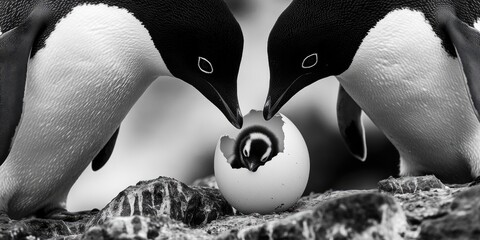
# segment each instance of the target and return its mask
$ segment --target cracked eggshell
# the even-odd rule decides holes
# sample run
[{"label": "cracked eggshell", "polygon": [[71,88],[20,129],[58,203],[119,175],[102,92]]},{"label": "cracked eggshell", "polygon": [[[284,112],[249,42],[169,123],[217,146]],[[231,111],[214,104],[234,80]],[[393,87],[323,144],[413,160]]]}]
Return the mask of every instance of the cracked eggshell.
[{"label": "cracked eggshell", "polygon": [[265,121],[261,111],[252,111],[244,117],[244,129],[255,125],[259,125],[267,128],[273,132],[278,137],[280,152],[263,166],[259,167],[256,172],[252,172],[245,168],[235,169],[231,167],[227,160],[234,153],[235,140],[227,136],[223,136],[218,142],[215,153],[215,159],[214,166],[216,179],[221,193],[230,204],[239,211],[243,213],[257,213],[264,214],[284,211],[294,205],[304,192],[309,177],[310,163],[308,150],[305,142],[301,134],[294,124],[282,114],[278,114],[269,121]]}]

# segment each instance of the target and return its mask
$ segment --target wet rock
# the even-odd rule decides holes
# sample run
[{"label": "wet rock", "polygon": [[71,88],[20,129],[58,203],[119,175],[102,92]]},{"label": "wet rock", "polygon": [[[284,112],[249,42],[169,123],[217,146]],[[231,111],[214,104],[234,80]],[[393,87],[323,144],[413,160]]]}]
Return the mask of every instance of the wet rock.
[{"label": "wet rock", "polygon": [[423,221],[421,226],[420,239],[433,239],[437,240],[448,239],[480,239],[480,186],[476,186],[458,194],[450,205],[448,211],[444,215],[437,218]]},{"label": "wet rock", "polygon": [[171,218],[193,226],[205,224],[225,215],[234,215],[234,210],[222,196],[218,189],[203,187],[190,187],[172,178],[161,177],[154,180],[139,182],[136,186],[132,186],[123,191],[115,198],[94,218],[90,221],[89,226],[101,224],[111,217],[139,215],[146,216],[167,216]]},{"label": "wet rock", "polygon": [[65,222],[60,220],[42,219],[35,218],[20,220],[11,220],[7,222],[0,223],[0,240],[21,239],[79,239],[79,235],[84,233],[86,229],[86,222],[91,219],[95,211],[91,212],[86,212],[77,214],[77,221],[71,222]]},{"label": "wet rock", "polygon": [[429,219],[444,215],[454,198],[455,194],[463,189],[444,188],[446,189],[433,189],[430,191],[420,191],[416,193],[412,193],[398,194],[394,195],[395,199],[401,204],[404,211],[407,217],[407,219],[411,225],[417,225],[421,223],[424,219]]},{"label": "wet rock", "polygon": [[349,239],[400,239],[405,230],[407,225],[406,218],[400,205],[396,202],[394,198],[388,195],[368,193],[354,195],[328,202],[314,212],[314,217],[319,216],[320,220],[319,223],[320,227],[318,232],[325,233],[325,239],[331,239],[331,237],[338,239],[343,237]]},{"label": "wet rock", "polygon": [[372,193],[361,193],[333,199],[322,204],[317,209],[300,212],[288,217],[269,222],[262,225],[243,229],[234,229],[227,233],[221,235],[218,239],[331,239],[404,239],[400,236],[405,232],[407,224],[406,218],[399,204],[390,196],[384,194]]},{"label": "wet rock", "polygon": [[144,216],[132,216],[128,217],[118,217],[109,219],[102,224],[91,228],[85,233],[82,239],[87,240],[102,239],[106,240],[111,239],[133,239],[137,240],[150,239],[160,239],[165,240],[169,239],[173,240],[177,239],[188,240],[196,240],[211,239],[212,237],[208,234],[202,231],[189,228],[187,225],[164,216],[142,217]]},{"label": "wet rock", "polygon": [[[0,239],[10,240],[19,239],[66,239],[70,240],[91,239],[136,239],[160,239],[164,240],[189,239],[316,239],[403,239],[408,240],[427,239],[480,239],[480,200],[480,187],[466,187],[469,185],[445,186],[437,184],[435,178],[418,177],[414,178],[388,179],[385,186],[392,186],[390,191],[369,190],[330,191],[323,193],[316,193],[303,197],[288,211],[264,215],[258,214],[243,215],[234,211],[221,196],[218,189],[209,187],[189,186],[170,178],[163,178],[142,182],[123,191],[111,203],[98,213],[94,211],[84,215],[80,221],[66,222],[51,220],[33,219],[6,221],[0,217]],[[215,178],[209,178],[195,183],[204,186],[215,186]]]},{"label": "wet rock", "polygon": [[385,180],[380,181],[378,184],[378,188],[380,191],[392,193],[397,194],[411,193],[415,193],[419,191],[429,191],[432,189],[442,189],[446,186],[438,179],[435,176],[431,175],[430,176],[412,177],[407,177],[395,178],[391,177]]},{"label": "wet rock", "polygon": [[275,213],[264,215],[256,213],[245,215],[241,214],[233,216],[225,216],[218,220],[213,221],[209,224],[198,227],[201,229],[213,235],[217,235],[226,232],[228,232],[232,229],[244,229],[265,224],[271,222],[286,218],[295,214],[308,211],[311,212],[326,202],[329,201],[357,194],[374,193],[378,192],[374,190],[350,190],[348,191],[329,191],[325,193],[310,194],[310,195],[300,198],[296,204],[291,208],[288,211]]},{"label": "wet rock", "polygon": [[21,221],[16,224],[15,228],[17,228],[18,232],[31,233],[29,234],[43,239],[48,238],[52,238],[60,236],[68,236],[73,234],[64,222],[60,220],[56,220],[34,219],[28,219],[30,220]]}]

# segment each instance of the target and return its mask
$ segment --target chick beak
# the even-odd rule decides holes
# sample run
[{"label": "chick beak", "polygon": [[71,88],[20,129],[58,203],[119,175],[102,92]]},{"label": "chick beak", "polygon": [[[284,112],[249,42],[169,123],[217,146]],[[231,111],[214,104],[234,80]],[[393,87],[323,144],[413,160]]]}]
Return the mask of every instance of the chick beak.
[{"label": "chick beak", "polygon": [[248,165],[248,169],[252,172],[256,172],[260,165],[255,162],[250,162]]}]

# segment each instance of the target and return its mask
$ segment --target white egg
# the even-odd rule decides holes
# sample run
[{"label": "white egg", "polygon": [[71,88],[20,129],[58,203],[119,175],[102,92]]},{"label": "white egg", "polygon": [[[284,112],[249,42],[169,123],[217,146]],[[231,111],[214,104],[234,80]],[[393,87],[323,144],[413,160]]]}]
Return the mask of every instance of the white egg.
[{"label": "white egg", "polygon": [[220,191],[225,198],[234,208],[243,213],[259,213],[264,214],[286,210],[296,203],[303,193],[308,182],[310,165],[308,149],[304,140],[301,134],[294,124],[282,114],[278,114],[268,121],[265,121],[261,111],[253,110],[244,117],[244,127],[239,133],[240,135],[243,130],[253,126],[260,126],[269,130],[274,134],[278,141],[278,154],[257,169],[257,171],[253,172],[246,168],[232,168],[229,162],[234,158],[239,151],[234,149],[236,146],[236,137],[232,138],[225,136],[219,139],[215,153],[215,174]]}]

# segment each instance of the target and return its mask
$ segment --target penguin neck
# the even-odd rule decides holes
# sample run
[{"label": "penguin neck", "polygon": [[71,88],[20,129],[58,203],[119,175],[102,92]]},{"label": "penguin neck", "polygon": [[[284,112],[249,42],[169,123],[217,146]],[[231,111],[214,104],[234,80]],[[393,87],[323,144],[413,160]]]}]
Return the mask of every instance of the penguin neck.
[{"label": "penguin neck", "polygon": [[[320,33],[328,33],[329,39],[335,39],[335,47],[329,46],[327,53],[329,59],[334,59],[334,65],[341,65],[346,68],[348,65],[344,60],[353,58],[360,45],[371,29],[375,27],[379,21],[383,19],[390,13],[397,10],[408,10],[420,12],[424,14],[426,22],[432,26],[434,32],[442,41],[442,46],[452,57],[456,57],[455,49],[449,40],[447,40],[444,32],[438,24],[437,18],[437,9],[444,7],[452,8],[460,19],[469,25],[473,25],[480,15],[480,5],[474,1],[416,0],[418,1],[402,0],[393,1],[387,0],[340,1],[331,0],[319,1],[311,1],[295,0],[286,11],[290,15],[294,16],[299,15],[305,16],[306,21],[291,21],[296,26],[285,28],[286,31],[302,31],[309,33],[313,29]],[[339,74],[347,69],[341,68],[335,74]]]},{"label": "penguin neck", "polygon": [[34,79],[43,79],[48,78],[54,88],[60,85],[54,81],[70,81],[76,84],[96,84],[97,91],[109,92],[123,99],[117,101],[125,101],[132,105],[152,82],[160,76],[172,76],[159,52],[156,48],[148,31],[134,15],[124,9],[103,4],[95,5],[80,5],[76,7],[56,24],[54,29],[45,42],[45,47],[41,48],[31,60],[29,66],[29,76]]},{"label": "penguin neck", "polygon": [[[203,24],[198,19],[207,15],[219,15],[225,9],[219,9],[218,4],[203,4],[193,0],[173,0],[151,1],[111,0],[65,0],[61,1],[49,0],[40,0],[53,10],[51,23],[58,23],[77,9],[87,6],[99,6],[126,11],[141,23],[142,27],[146,29],[154,43],[155,47],[160,50],[163,45],[169,45],[165,38],[175,32],[185,29],[185,26],[196,26],[196,24]],[[1,29],[5,32],[15,27],[21,19],[25,19],[38,1],[38,0],[27,3],[23,3],[26,7],[18,9],[16,5],[0,3],[0,7],[4,8],[5,15],[0,18],[0,23]],[[32,56],[45,45],[45,41],[56,28],[55,24],[48,26],[39,38],[32,50]]]},{"label": "penguin neck", "polygon": [[[56,26],[53,35],[57,30],[64,31],[71,31],[72,39],[75,36],[82,39],[73,40],[72,42],[85,43],[86,48],[85,53],[97,52],[98,58],[103,58],[107,61],[112,61],[110,66],[119,65],[123,65],[124,68],[132,71],[132,77],[138,77],[150,82],[161,76],[172,76],[163,59],[159,51],[155,46],[153,38],[142,21],[137,18],[134,14],[126,9],[104,4],[91,5],[87,4],[74,7],[71,12],[62,19]],[[52,39],[48,39],[46,43],[47,46]],[[61,27],[69,28],[72,30],[66,30]]]},{"label": "penguin neck", "polygon": [[[299,37],[293,41],[298,42],[305,41],[305,36],[309,36],[309,41],[316,42],[325,44],[318,44],[323,59],[327,61],[329,66],[330,74],[334,75],[338,75],[347,70],[364,38],[368,35],[370,29],[374,28],[379,21],[384,18],[392,11],[404,9],[421,12],[425,15],[425,20],[432,26],[434,31],[442,40],[442,45],[451,56],[456,56],[453,46],[446,38],[442,30],[436,23],[436,9],[443,4],[452,4],[455,9],[459,3],[448,3],[448,1],[420,0],[416,1],[404,0],[393,1],[383,0],[341,1],[330,0],[320,1],[313,1],[295,0],[286,10],[279,19],[281,28],[276,29],[278,35],[283,36],[289,36]],[[472,4],[472,9],[458,9],[459,17],[468,23],[472,23],[472,16],[480,14],[480,4]],[[302,16],[303,21],[294,20],[296,16]]]},{"label": "penguin neck", "polygon": [[[111,136],[134,104],[150,84],[159,76],[169,76],[170,73],[154,44],[149,33],[138,19],[125,9],[101,4],[95,5],[79,5],[59,21],[45,42],[45,47],[41,48],[30,60],[28,67],[22,122],[18,129],[11,153],[0,169],[11,172],[13,180],[17,179],[17,174],[23,171],[41,173],[52,171],[57,173],[64,172],[56,178],[45,178],[32,174],[32,179],[42,179],[48,188],[38,191],[52,191],[62,193],[70,188],[100,148],[107,141],[106,136]],[[35,137],[41,137],[44,148],[38,150],[28,142]],[[67,149],[68,143],[74,144],[76,150]],[[34,150],[39,154],[32,154]]]}]

